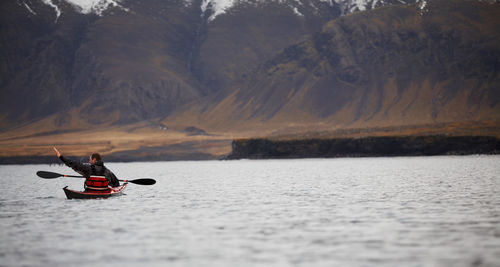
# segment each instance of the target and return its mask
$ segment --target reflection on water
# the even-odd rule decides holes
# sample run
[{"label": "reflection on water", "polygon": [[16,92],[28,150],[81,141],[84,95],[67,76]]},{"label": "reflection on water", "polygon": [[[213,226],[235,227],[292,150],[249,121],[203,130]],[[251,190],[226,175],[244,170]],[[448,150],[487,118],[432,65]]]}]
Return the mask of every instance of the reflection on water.
[{"label": "reflection on water", "polygon": [[65,185],[77,189],[82,187],[82,180],[66,178],[46,180],[35,177],[35,171],[45,170],[71,174],[69,169],[44,165],[0,166],[0,266],[79,266],[84,265],[135,266],[142,263],[146,266],[257,266],[500,266],[500,156],[469,156],[464,157],[433,157],[240,161],[172,162],[146,163],[109,163],[108,167],[124,180],[151,176],[159,182],[153,186],[129,185],[124,196],[103,200],[66,200],[62,189]]}]

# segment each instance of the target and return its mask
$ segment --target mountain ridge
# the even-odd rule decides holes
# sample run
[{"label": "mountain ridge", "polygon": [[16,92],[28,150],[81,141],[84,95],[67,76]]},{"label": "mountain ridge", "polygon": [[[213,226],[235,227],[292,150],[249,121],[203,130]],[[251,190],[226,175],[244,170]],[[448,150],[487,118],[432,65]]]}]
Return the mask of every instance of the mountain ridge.
[{"label": "mountain ridge", "polygon": [[[317,0],[313,1],[289,0],[239,0],[204,0],[200,1],[194,0],[183,0],[186,5],[199,5],[201,9],[202,13],[211,13],[207,16],[210,21],[216,18],[218,15],[223,14],[228,10],[241,3],[247,3],[255,5],[268,3],[271,2],[286,3],[297,15],[304,16],[301,10],[306,10],[310,8],[316,9],[316,12],[321,12],[321,8],[325,8],[325,4],[331,6],[337,5],[343,15],[359,11],[363,11],[387,5],[396,4],[406,4],[419,3],[425,6],[426,0]],[[93,14],[101,16],[109,9],[113,8],[121,8],[122,10],[129,11],[129,8],[123,6],[120,4],[128,2],[123,0],[101,0],[97,1],[89,0],[63,0],[63,3],[50,0],[39,0],[53,9],[56,14],[55,23],[62,12],[58,6],[65,3],[72,6],[74,10],[82,14]],[[32,0],[20,0],[18,3],[25,6],[30,13],[36,15],[36,12],[31,8]]]}]

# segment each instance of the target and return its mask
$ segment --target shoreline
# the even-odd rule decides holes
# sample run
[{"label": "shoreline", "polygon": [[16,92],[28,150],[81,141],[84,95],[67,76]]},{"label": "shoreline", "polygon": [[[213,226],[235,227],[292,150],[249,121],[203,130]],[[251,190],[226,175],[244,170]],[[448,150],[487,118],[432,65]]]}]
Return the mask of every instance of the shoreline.
[{"label": "shoreline", "polygon": [[[280,159],[335,158],[383,157],[406,156],[469,155],[500,155],[500,139],[492,136],[456,136],[434,135],[420,135],[418,136],[379,136],[365,137],[329,138],[289,139],[285,140],[265,138],[259,138],[237,139],[233,140],[231,153],[221,156],[201,152],[181,153],[170,153],[161,151],[157,148],[147,153],[143,150],[120,152],[102,156],[106,162],[143,162],[221,160],[252,159]],[[40,156],[22,156],[0,157],[0,165],[49,164],[58,164],[62,163],[54,156]],[[88,156],[68,156],[85,161]]]},{"label": "shoreline", "polygon": [[[218,157],[213,155],[200,153],[193,153],[195,154],[172,155],[168,155],[156,156],[152,155],[145,156],[141,156],[133,157],[135,156],[126,157],[128,156],[119,157],[111,155],[104,155],[103,158],[105,163],[134,162],[146,162],[169,161],[194,161],[211,160],[215,160],[219,159]],[[0,157],[0,165],[18,165],[41,164],[64,164],[55,156],[13,156],[11,157]],[[88,156],[68,156],[69,158],[79,160],[83,162],[88,162]]]}]

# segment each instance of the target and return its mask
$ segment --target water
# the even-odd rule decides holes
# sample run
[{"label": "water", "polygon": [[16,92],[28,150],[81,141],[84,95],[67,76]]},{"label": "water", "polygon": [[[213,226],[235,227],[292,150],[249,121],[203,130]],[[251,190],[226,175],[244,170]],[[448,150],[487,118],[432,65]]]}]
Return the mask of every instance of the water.
[{"label": "water", "polygon": [[42,170],[73,174],[67,167],[42,165],[0,166],[0,266],[103,266],[205,266],[500,266],[500,156],[468,156],[464,157],[423,157],[294,160],[131,163],[109,163],[108,167],[122,178],[154,177],[158,182],[155,186],[129,185],[124,196],[103,200],[67,200],[62,190],[65,185],[78,190],[84,185],[82,179],[64,178],[49,180],[37,178],[34,172]]}]

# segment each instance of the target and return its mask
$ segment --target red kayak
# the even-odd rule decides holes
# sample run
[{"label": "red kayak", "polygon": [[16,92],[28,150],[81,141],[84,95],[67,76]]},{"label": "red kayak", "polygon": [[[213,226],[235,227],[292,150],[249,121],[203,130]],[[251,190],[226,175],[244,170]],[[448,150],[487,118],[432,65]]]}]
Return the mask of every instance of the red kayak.
[{"label": "red kayak", "polygon": [[68,199],[85,199],[106,198],[121,195],[125,189],[127,185],[126,181],[125,183],[119,186],[115,187],[109,187],[108,189],[104,190],[93,190],[77,191],[69,189],[68,190],[66,185],[63,189]]}]

